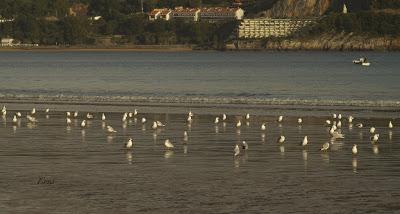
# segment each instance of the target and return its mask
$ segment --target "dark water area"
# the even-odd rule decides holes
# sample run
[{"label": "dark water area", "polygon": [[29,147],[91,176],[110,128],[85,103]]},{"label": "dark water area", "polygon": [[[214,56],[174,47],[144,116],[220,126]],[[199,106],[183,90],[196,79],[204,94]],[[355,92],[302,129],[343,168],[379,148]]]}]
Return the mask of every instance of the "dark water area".
[{"label": "dark water area", "polygon": [[[81,129],[80,124],[86,112],[81,112],[77,119],[72,119],[72,124],[67,127],[65,112],[50,112],[47,117],[41,110],[37,115],[38,123],[29,123],[24,116],[16,123],[12,123],[13,110],[9,110],[6,119],[1,119],[0,137],[0,209],[5,213],[213,213],[395,213],[399,211],[400,189],[400,155],[400,121],[395,118],[393,130],[388,128],[388,119],[363,117],[354,119],[354,125],[348,124],[344,118],[341,132],[345,134],[344,140],[331,140],[325,122],[329,115],[321,117],[311,116],[303,117],[303,124],[298,126],[297,117],[285,117],[283,123],[279,124],[274,116],[253,116],[246,122],[243,115],[229,115],[226,121],[217,125],[213,123],[216,115],[195,113],[192,124],[186,123],[186,114],[165,114],[141,113],[125,122],[121,121],[122,113],[106,113],[107,118],[103,125],[99,113],[95,113],[95,119],[88,121],[88,127]],[[244,139],[250,147],[234,159],[233,152],[235,144],[240,144]],[[377,144],[371,143],[369,129],[372,125],[381,136]],[[133,150],[124,150],[124,144],[131,136],[135,142]],[[152,121],[160,120],[167,125],[154,131],[151,127]],[[175,146],[174,150],[165,150],[164,139],[170,139]],[[325,142],[331,142],[331,149],[326,152],[318,151]],[[118,133],[110,134],[104,130],[105,125],[111,125]],[[306,134],[310,144],[304,148],[299,144]],[[282,144],[276,143],[279,135],[286,135],[286,142]],[[351,151],[353,144],[358,144],[358,155],[354,156]],[[241,128],[234,127],[238,119],[244,121]],[[267,121],[267,131],[261,131],[260,125]],[[183,131],[188,131],[188,142],[183,141]],[[361,129],[354,126],[360,122],[365,126]],[[141,123],[142,116],[148,119],[146,124]]]}]

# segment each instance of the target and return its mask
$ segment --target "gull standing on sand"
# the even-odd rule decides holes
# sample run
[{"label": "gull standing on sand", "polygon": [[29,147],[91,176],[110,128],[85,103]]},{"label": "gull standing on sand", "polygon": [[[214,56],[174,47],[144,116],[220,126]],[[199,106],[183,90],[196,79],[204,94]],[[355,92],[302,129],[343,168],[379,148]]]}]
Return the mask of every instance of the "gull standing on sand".
[{"label": "gull standing on sand", "polygon": [[34,115],[36,113],[36,109],[34,107],[31,111],[31,115]]},{"label": "gull standing on sand", "polygon": [[66,112],[66,116],[69,117],[71,116],[71,113],[70,112]]},{"label": "gull standing on sand", "polygon": [[333,126],[330,130],[330,132],[329,132],[332,137],[332,138],[337,139],[344,139],[344,134],[342,134],[334,130]]},{"label": "gull standing on sand", "polygon": [[227,118],[226,114],[223,114],[222,116],[222,120],[225,121]]},{"label": "gull standing on sand", "polygon": [[285,141],[285,135],[284,137],[283,135],[279,137],[278,140],[279,143],[284,143]]},{"label": "gull standing on sand", "polygon": [[216,117],[214,121],[215,124],[218,124],[219,122],[219,117]]},{"label": "gull standing on sand", "polygon": [[342,126],[342,122],[339,120],[337,123],[337,128],[341,128]]},{"label": "gull standing on sand", "polygon": [[158,127],[165,127],[165,124],[161,123],[163,122],[157,121],[156,120],[157,126]]},{"label": "gull standing on sand", "polygon": [[73,118],[77,118],[78,116],[78,111],[75,111],[73,116],[75,117]]},{"label": "gull standing on sand", "polygon": [[102,113],[101,121],[102,119],[102,121],[106,120],[106,117],[104,113]]},{"label": "gull standing on sand", "polygon": [[327,141],[326,144],[325,142],[320,150],[321,151],[327,151],[329,149],[330,145],[329,141],[328,143]]},{"label": "gull standing on sand", "polygon": [[242,144],[242,149],[244,150],[248,150],[248,145],[246,141],[243,141]]},{"label": "gull standing on sand", "polygon": [[21,116],[22,118],[22,115],[19,111],[18,113],[17,111],[16,116],[20,118]]},{"label": "gull standing on sand", "polygon": [[333,113],[332,118],[334,119],[338,118],[337,117],[336,113]]},{"label": "gull standing on sand", "polygon": [[134,109],[134,115],[135,117],[138,113],[138,110],[136,109]]},{"label": "gull standing on sand", "polygon": [[357,122],[356,127],[361,128],[363,128],[363,124],[362,123],[358,123]]},{"label": "gull standing on sand", "polygon": [[304,147],[305,146],[308,144],[308,136],[305,136],[303,140],[301,145]]},{"label": "gull standing on sand", "polygon": [[93,119],[94,117],[92,114],[88,113],[87,112],[86,118],[89,119]]},{"label": "gull standing on sand", "polygon": [[235,148],[234,149],[234,157],[238,156],[240,153],[240,149],[238,145],[236,144]]},{"label": "gull standing on sand", "polygon": [[128,149],[132,149],[133,147],[133,140],[134,139],[130,138],[129,139],[125,144],[125,148]]},{"label": "gull standing on sand", "polygon": [[330,120],[326,120],[325,124],[328,126],[332,124]]},{"label": "gull standing on sand", "polygon": [[241,121],[239,120],[236,125],[237,128],[241,127]]},{"label": "gull standing on sand", "polygon": [[277,121],[280,122],[284,121],[283,120],[283,116],[281,116],[283,115],[279,116]]},{"label": "gull standing on sand", "polygon": [[147,121],[145,117],[144,116],[141,120],[142,124],[146,123],[146,121]]},{"label": "gull standing on sand", "polygon": [[130,112],[126,115],[130,118],[134,117],[133,116],[133,113],[131,112]]},{"label": "gull standing on sand", "polygon": [[298,118],[298,124],[302,124],[303,121],[302,118]]},{"label": "gull standing on sand", "polygon": [[379,140],[379,134],[373,134],[375,135],[371,137],[371,141],[375,143]]},{"label": "gull standing on sand", "polygon": [[338,119],[341,120],[342,119],[342,115],[340,114],[338,114]]},{"label": "gull standing on sand", "polygon": [[189,114],[187,118],[187,122],[190,122],[188,123],[192,122],[192,116]]},{"label": "gull standing on sand", "polygon": [[17,118],[15,114],[13,117],[13,121],[12,119],[13,123],[17,123],[18,119],[17,121]]},{"label": "gull standing on sand", "polygon": [[27,115],[27,117],[28,121],[34,123],[38,122],[39,121],[35,118],[29,115]]},{"label": "gull standing on sand", "polygon": [[174,146],[169,139],[166,139],[164,143],[166,149],[173,149],[174,147]]},{"label": "gull standing on sand", "polygon": [[128,115],[128,114],[126,111],[123,115],[122,120],[122,122],[126,122]]},{"label": "gull standing on sand", "polygon": [[153,129],[157,129],[158,127],[157,122],[154,121],[152,127]]},{"label": "gull standing on sand", "polygon": [[390,130],[391,129],[394,127],[392,123],[392,121],[390,121],[388,126]]},{"label": "gull standing on sand", "polygon": [[264,130],[262,131],[266,130],[266,123],[263,123],[261,126],[261,130]]},{"label": "gull standing on sand", "polygon": [[49,108],[46,108],[45,111],[46,114],[48,114],[50,110]]},{"label": "gull standing on sand", "polygon": [[352,148],[352,153],[353,155],[357,155],[358,151],[357,149],[357,145],[355,143]]},{"label": "gull standing on sand", "polygon": [[85,128],[86,126],[86,120],[83,120],[81,123],[81,128]]},{"label": "gull standing on sand", "polygon": [[248,112],[245,117],[247,121],[248,120],[250,119],[250,114]]},{"label": "gull standing on sand", "polygon": [[107,132],[112,133],[116,133],[117,131],[113,129],[114,128],[108,125],[107,128]]},{"label": "gull standing on sand", "polygon": [[374,134],[376,129],[374,128],[376,127],[371,127],[370,129],[370,133],[373,134]]},{"label": "gull standing on sand", "polygon": [[350,115],[348,118],[348,122],[351,123],[353,122],[354,118],[354,117]]},{"label": "gull standing on sand", "polygon": [[66,118],[66,121],[67,125],[71,124],[72,122],[70,118]]}]

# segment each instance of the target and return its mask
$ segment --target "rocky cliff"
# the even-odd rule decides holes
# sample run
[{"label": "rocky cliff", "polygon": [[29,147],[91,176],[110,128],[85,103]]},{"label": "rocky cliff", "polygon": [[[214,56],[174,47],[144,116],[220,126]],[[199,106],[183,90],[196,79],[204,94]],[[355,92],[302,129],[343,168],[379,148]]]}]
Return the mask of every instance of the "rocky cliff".
[{"label": "rocky cliff", "polygon": [[260,16],[264,16],[276,18],[290,18],[297,17],[297,18],[314,16],[320,16],[324,14],[329,8],[334,0],[280,0],[269,10],[261,13]]},{"label": "rocky cliff", "polygon": [[383,50],[400,51],[400,36],[394,37],[367,37],[358,35],[348,34],[343,33],[341,34],[327,34],[321,35],[316,38],[298,39],[280,39],[261,41],[261,40],[252,42],[246,41],[245,43],[239,44],[239,49],[250,49],[283,50],[326,50],[347,51],[370,50]]}]

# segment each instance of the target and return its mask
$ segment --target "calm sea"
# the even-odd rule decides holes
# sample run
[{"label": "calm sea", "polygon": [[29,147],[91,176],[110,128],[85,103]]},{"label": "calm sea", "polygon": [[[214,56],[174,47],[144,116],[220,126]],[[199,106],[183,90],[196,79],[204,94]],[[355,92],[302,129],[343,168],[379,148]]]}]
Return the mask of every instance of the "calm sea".
[{"label": "calm sea", "polygon": [[[44,100],[56,97],[78,100],[105,99],[118,101],[135,100],[154,102],[245,103],[249,104],[258,103],[321,105],[375,105],[400,106],[400,53],[394,52],[0,52],[0,95],[4,98],[19,98],[38,97]],[[372,65],[368,67],[353,65],[352,60],[363,56],[368,58]]]}]

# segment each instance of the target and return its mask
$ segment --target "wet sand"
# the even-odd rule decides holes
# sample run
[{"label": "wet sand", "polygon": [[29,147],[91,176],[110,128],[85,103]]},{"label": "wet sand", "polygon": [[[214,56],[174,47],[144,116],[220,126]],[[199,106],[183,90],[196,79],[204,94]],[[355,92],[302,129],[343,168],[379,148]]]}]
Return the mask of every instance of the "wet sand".
[{"label": "wet sand", "polygon": [[[285,117],[282,125],[276,122],[276,114],[253,116],[239,129],[235,127],[236,121],[244,118],[245,110],[240,114],[229,114],[227,121],[216,126],[213,122],[217,112],[224,113],[219,108],[203,114],[195,111],[194,121],[189,125],[186,121],[187,113],[154,113],[144,108],[139,110],[139,115],[125,123],[121,121],[122,113],[115,109],[108,109],[106,124],[101,123],[99,112],[95,114],[95,119],[88,121],[88,128],[82,129],[79,125],[86,111],[69,126],[65,125],[65,111],[51,111],[47,116],[42,110],[37,113],[38,124],[27,123],[25,116],[14,126],[11,116],[15,111],[10,108],[6,120],[0,118],[0,160],[2,164],[0,172],[0,209],[7,213],[131,213],[135,212],[160,213],[327,213],[393,213],[400,209],[398,202],[400,198],[399,170],[400,160],[400,120],[393,120],[395,128],[391,130],[387,129],[388,118],[379,118],[366,115],[355,119],[354,124],[362,122],[365,128],[359,129],[343,121],[342,133],[346,135],[345,140],[337,140],[332,143],[330,152],[319,151],[323,143],[331,140],[324,122],[330,116],[315,116],[311,110],[303,119],[303,125],[297,125],[297,116]],[[234,159],[233,152],[234,145],[244,140],[249,144],[249,149]],[[371,144],[369,130],[373,124],[381,136],[378,144]],[[156,130],[151,129],[151,123],[154,119],[166,123],[166,127]],[[175,144],[175,150],[166,151],[162,143],[168,138]],[[122,147],[129,137],[134,138],[134,149],[130,151]],[[117,130],[117,134],[107,134],[104,125],[111,125]],[[309,139],[309,146],[303,149],[299,144],[306,134]],[[353,144],[358,144],[359,155],[353,157],[351,150]],[[286,137],[286,142],[280,145],[276,140],[283,133]],[[260,124],[267,121],[267,131],[260,131]],[[183,131],[188,131],[189,138],[186,144],[183,139]],[[140,122],[142,117],[146,117],[148,122],[144,125]],[[98,109],[92,106],[92,111],[106,109]]]}]

